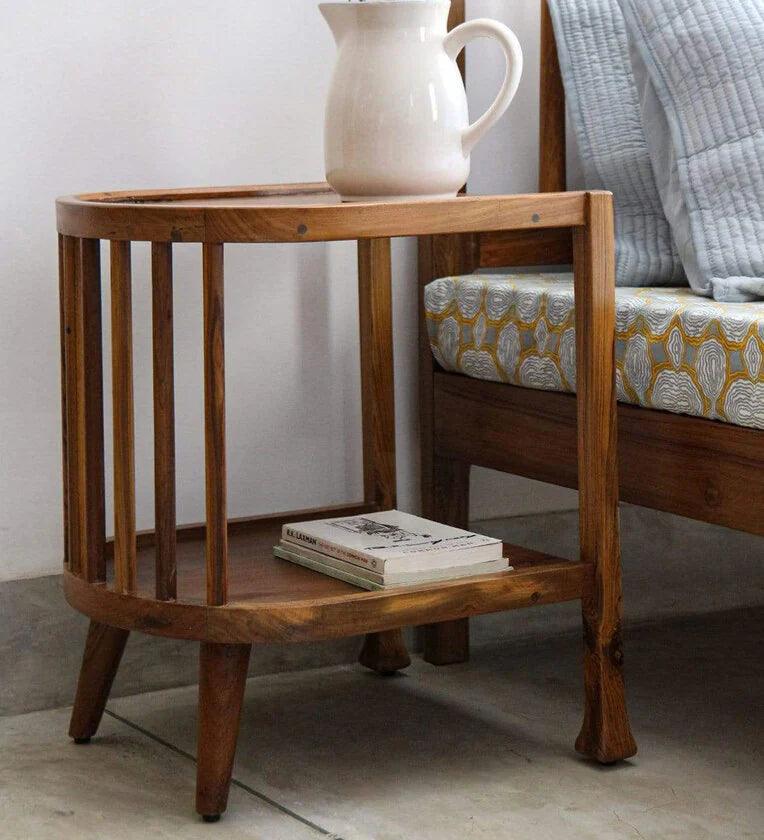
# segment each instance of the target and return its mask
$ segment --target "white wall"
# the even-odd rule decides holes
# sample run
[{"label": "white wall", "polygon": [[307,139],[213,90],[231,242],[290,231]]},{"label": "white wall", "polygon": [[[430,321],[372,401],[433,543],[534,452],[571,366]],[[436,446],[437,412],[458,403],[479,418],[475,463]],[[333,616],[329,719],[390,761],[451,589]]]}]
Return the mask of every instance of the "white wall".
[{"label": "white wall", "polygon": [[[2,0],[0,99],[3,104],[0,150],[0,296],[3,311],[0,422],[0,581],[59,571],[61,550],[60,409],[56,241],[53,200],[56,195],[88,190],[322,179],[322,110],[335,48],[312,0],[232,0],[214,5],[202,0],[96,0],[31,0],[25,3]],[[226,249],[230,516],[355,500],[361,496],[355,268],[352,244],[291,246],[230,246]],[[472,0],[469,16],[494,16],[514,26],[526,49],[527,73],[510,116],[475,153],[471,190],[487,192],[533,190],[536,178],[537,3],[520,0]],[[179,521],[203,519],[203,474],[200,333],[200,265],[198,245],[176,247],[176,310]],[[403,506],[416,506],[416,306],[414,242],[400,241],[395,244],[395,318],[400,501]],[[134,246],[134,307],[139,528],[152,521],[150,337],[147,246]],[[569,505],[568,495],[481,471],[475,480],[474,514],[489,516]],[[500,82],[499,50],[481,43],[470,48],[470,99],[476,115],[487,105]],[[110,384],[106,365],[107,415]]]}]

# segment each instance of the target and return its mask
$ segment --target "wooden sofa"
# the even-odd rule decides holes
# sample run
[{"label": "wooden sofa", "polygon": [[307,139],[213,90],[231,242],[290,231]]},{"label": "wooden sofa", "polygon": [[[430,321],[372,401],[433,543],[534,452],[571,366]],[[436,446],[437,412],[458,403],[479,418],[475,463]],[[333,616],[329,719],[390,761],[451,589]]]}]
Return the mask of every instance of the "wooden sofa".
[{"label": "wooden sofa", "polygon": [[[463,526],[468,520],[470,467],[474,464],[571,488],[577,487],[576,402],[573,394],[536,390],[476,379],[443,370],[434,362],[422,305],[420,335],[420,403],[423,506],[425,515]],[[757,429],[619,403],[617,413],[620,498],[624,501],[764,536],[764,432]],[[540,231],[421,237],[419,255],[421,290],[435,278],[470,273],[479,268],[570,264],[574,253],[570,229]],[[542,0],[541,25],[540,144],[540,192],[558,192],[566,189],[565,99],[552,25],[546,0]],[[468,657],[469,632],[467,619],[425,628],[425,659],[436,664],[459,662]],[[452,27],[464,20],[464,0],[452,3]]]}]

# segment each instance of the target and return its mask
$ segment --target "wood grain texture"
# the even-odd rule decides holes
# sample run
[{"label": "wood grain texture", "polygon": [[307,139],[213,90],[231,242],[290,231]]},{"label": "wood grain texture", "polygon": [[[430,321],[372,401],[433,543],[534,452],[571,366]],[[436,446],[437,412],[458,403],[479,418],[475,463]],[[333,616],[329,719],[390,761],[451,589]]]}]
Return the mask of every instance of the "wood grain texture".
[{"label": "wood grain texture", "polygon": [[132,303],[131,256],[130,242],[111,242],[111,297],[113,417],[115,548],[115,587],[118,592],[131,593],[135,591],[136,563],[134,411],[133,396]]},{"label": "wood grain texture", "polygon": [[539,147],[540,151],[539,188],[540,193],[553,193],[565,190],[567,178],[566,167],[566,127],[565,96],[553,26],[547,0],[541,0],[540,89],[540,124]]},{"label": "wood grain texture", "polygon": [[82,561],[82,572],[88,581],[106,581],[105,546],[105,502],[103,385],[100,244],[98,240],[86,239],[79,242],[80,253],[79,264],[80,272],[79,293],[81,297],[77,307],[77,425],[78,479],[80,504],[79,508]]},{"label": "wood grain texture", "polygon": [[[229,519],[227,525],[228,537],[261,533],[264,528],[286,523],[313,519],[348,516],[353,516],[378,510],[376,505],[359,502],[353,503],[267,514]],[[176,543],[183,542],[206,541],[207,525],[203,522],[179,525],[176,529]],[[153,530],[144,530],[136,533],[138,550],[157,546],[157,533]],[[106,557],[113,560],[113,539],[106,541]]]},{"label": "wood grain texture", "polygon": [[[478,236],[464,235],[419,238],[419,278],[420,294],[419,317],[419,415],[420,437],[420,487],[423,516],[459,527],[467,527],[469,516],[469,462],[458,463],[435,458],[433,432],[434,410],[434,378],[435,363],[431,351],[425,315],[424,294],[425,287],[433,278],[473,272],[478,263],[479,251]],[[469,654],[468,635],[468,618],[444,625],[429,625],[422,628],[424,659],[433,664],[447,664],[466,661]]]},{"label": "wood grain texture", "polygon": [[207,821],[215,821],[226,809],[236,748],[243,699],[251,647],[247,645],[225,645],[202,643],[200,647],[199,698],[198,722],[196,810]]},{"label": "wood grain texture", "polygon": [[388,676],[408,667],[411,663],[401,628],[380,633],[367,634],[364,644],[359,656],[359,663],[383,676]]},{"label": "wood grain texture", "polygon": [[364,494],[365,502],[377,504],[383,510],[396,508],[395,421],[392,312],[391,248],[389,239],[372,239],[358,241],[358,267],[362,404]]},{"label": "wood grain texture", "polygon": [[[364,500],[382,510],[394,509],[397,505],[392,297],[391,243],[389,239],[364,239],[358,241],[359,328],[360,346],[363,465]],[[381,635],[367,635],[360,656],[361,663],[380,673],[388,673],[396,661],[400,669],[410,662],[400,630]]]},{"label": "wood grain texture", "polygon": [[67,295],[66,287],[67,279],[66,270],[64,237],[58,234],[59,302],[60,336],[61,407],[62,453],[62,492],[63,526],[63,560],[65,569],[69,567],[69,544],[68,477],[69,473],[68,464],[67,403],[67,368],[66,364],[67,330],[67,317],[65,300]]},{"label": "wood grain texture", "polygon": [[[761,460],[762,435],[760,431],[695,417],[621,404],[617,407],[620,498],[624,501],[764,536],[764,473]],[[441,372],[434,376],[435,405],[434,446],[435,452],[479,465],[567,487],[578,487],[575,395],[514,387]],[[464,428],[479,429],[481,434],[464,435]]]},{"label": "wood grain texture", "polygon": [[79,742],[87,741],[96,734],[129,635],[129,631],[90,621],[70,724],[69,733],[72,738]]},{"label": "wood grain texture", "polygon": [[434,500],[433,421],[434,402],[433,379],[436,365],[431,351],[425,314],[424,295],[426,285],[435,278],[470,273],[478,266],[478,237],[469,234],[450,236],[422,237],[419,241],[419,323],[418,348],[419,370],[419,417],[421,501],[424,518],[434,518]]},{"label": "wood grain texture", "polygon": [[458,620],[427,625],[424,629],[423,644],[423,659],[433,665],[442,666],[462,663],[469,660],[470,641],[469,618],[464,618]]},{"label": "wood grain texture", "polygon": [[217,605],[226,603],[228,583],[226,497],[225,392],[223,244],[203,245],[204,372],[205,440],[206,541],[207,603]]},{"label": "wood grain texture", "polygon": [[584,193],[543,194],[494,196],[461,196],[448,199],[371,203],[341,203],[335,194],[311,193],[281,196],[219,197],[213,193],[208,197],[189,200],[179,190],[174,197],[151,201],[136,193],[111,202],[88,200],[78,197],[61,198],[57,203],[58,231],[63,234],[116,240],[194,242],[303,242],[478,232],[488,230],[558,228],[583,224]]},{"label": "wood grain texture", "polygon": [[592,193],[589,197],[587,226],[574,233],[575,264],[574,269],[575,296],[580,555],[583,562],[594,565],[594,575],[583,597],[585,652],[584,672],[586,695],[584,724],[576,744],[577,750],[606,764],[635,755],[637,748],[629,726],[625,701],[621,631],[622,602],[618,506],[618,476],[616,426],[615,345],[615,259],[613,201],[610,194]]},{"label": "wood grain texture", "polygon": [[205,542],[178,542],[178,602],[154,600],[154,553],[150,548],[139,552],[137,596],[119,595],[104,585],[90,584],[66,572],[64,582],[67,599],[76,608],[97,621],[160,636],[227,643],[298,642],[396,630],[401,627],[435,623],[480,614],[579,598],[591,568],[579,562],[572,563],[515,546],[505,547],[516,571],[441,583],[368,592],[272,556],[272,548],[281,533],[277,523],[262,530],[232,537],[229,543],[229,602],[221,607],[206,605]]},{"label": "wood grain texture", "polygon": [[478,263],[481,268],[531,266],[570,265],[573,258],[571,229],[562,229],[488,232],[479,235],[479,254]]},{"label": "wood grain texture", "polygon": [[75,237],[63,237],[63,298],[65,377],[66,439],[66,467],[67,533],[68,543],[66,552],[69,571],[79,575],[82,569],[82,536],[80,528],[81,519],[80,510],[83,501],[80,496],[79,468],[80,458],[79,448],[80,438],[78,434],[79,412],[77,401],[78,393],[78,337],[77,332],[80,320],[78,315],[81,303],[81,277],[79,265],[80,255],[79,241]]},{"label": "wood grain texture", "polygon": [[160,601],[176,598],[176,511],[174,374],[172,246],[168,243],[152,243],[152,299],[154,454],[155,517],[156,537],[156,596]]},{"label": "wood grain texture", "polygon": [[[441,457],[436,455],[433,460],[433,519],[451,526],[465,529],[469,527],[470,463]],[[456,621],[430,624],[423,628],[423,659],[435,665],[443,665],[460,663],[469,660],[469,619],[465,617]]]}]

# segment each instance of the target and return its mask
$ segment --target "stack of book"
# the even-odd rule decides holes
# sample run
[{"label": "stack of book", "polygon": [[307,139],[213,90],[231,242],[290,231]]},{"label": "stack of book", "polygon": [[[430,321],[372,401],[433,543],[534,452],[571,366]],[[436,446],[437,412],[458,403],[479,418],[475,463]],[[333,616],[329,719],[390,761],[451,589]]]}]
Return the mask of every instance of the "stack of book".
[{"label": "stack of book", "polygon": [[502,541],[431,521],[395,510],[362,515],[288,524],[283,525],[281,543],[273,548],[275,556],[369,590],[461,578],[511,570],[507,559],[502,556]]}]

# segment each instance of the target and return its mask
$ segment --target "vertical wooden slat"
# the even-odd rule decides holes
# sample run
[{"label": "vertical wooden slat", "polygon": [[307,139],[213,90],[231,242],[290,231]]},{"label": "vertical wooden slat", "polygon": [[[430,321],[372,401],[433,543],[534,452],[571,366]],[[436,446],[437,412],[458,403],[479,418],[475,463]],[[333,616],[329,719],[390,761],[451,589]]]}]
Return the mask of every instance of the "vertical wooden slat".
[{"label": "vertical wooden slat", "polygon": [[115,536],[114,543],[115,587],[118,592],[133,593],[136,587],[135,479],[132,337],[131,242],[112,241],[111,246],[111,300],[114,467],[114,492]]},{"label": "vertical wooden slat", "polygon": [[67,454],[67,422],[66,379],[66,320],[64,303],[65,291],[64,237],[59,233],[58,238],[59,299],[60,329],[61,390],[62,424],[62,496],[63,518],[63,536],[64,544],[63,548],[64,566],[68,567],[69,538],[68,533],[68,477]]},{"label": "vertical wooden slat", "polygon": [[105,539],[104,434],[103,398],[100,240],[83,238],[80,242],[80,275],[77,331],[78,381],[78,422],[77,426],[79,461],[80,532],[84,577],[91,582],[106,581]]},{"label": "vertical wooden slat", "polygon": [[152,243],[153,378],[154,428],[155,518],[156,542],[156,596],[158,600],[175,599],[177,594],[176,547],[175,431],[173,341],[173,296],[172,247],[170,243]]},{"label": "vertical wooden slat", "polygon": [[613,203],[610,193],[590,193],[587,197],[587,225],[574,231],[574,260],[577,373],[577,404],[580,549],[582,561],[592,564],[594,571],[591,584],[583,593],[586,705],[585,719],[576,749],[605,763],[634,755],[636,748],[627,720],[622,669],[621,620],[621,577],[619,532],[615,365],[615,273]]},{"label": "vertical wooden slat", "polygon": [[358,263],[362,408],[364,500],[385,509],[393,509],[396,503],[395,423],[392,318],[391,245],[388,238],[358,240]]},{"label": "vertical wooden slat", "polygon": [[228,579],[227,558],[226,481],[224,333],[224,291],[223,244],[203,244],[204,371],[205,413],[206,513],[207,526],[206,547],[207,581],[207,602],[212,605],[226,604],[227,598]]},{"label": "vertical wooden slat", "polygon": [[540,153],[539,188],[540,192],[559,192],[566,190],[566,129],[565,96],[553,26],[547,0],[541,0],[541,46],[540,91]]},{"label": "vertical wooden slat", "polygon": [[79,438],[76,431],[78,419],[77,394],[78,359],[77,354],[78,301],[80,297],[79,244],[77,238],[65,236],[63,240],[63,295],[65,374],[66,436],[66,463],[67,537],[68,541],[67,556],[69,569],[72,574],[81,574],[80,500],[79,491]]},{"label": "vertical wooden slat", "polygon": [[[358,240],[359,327],[360,340],[364,500],[383,510],[395,508],[397,499],[396,480],[394,371],[393,351],[391,242],[389,238]],[[364,666],[381,673],[392,673],[409,665],[410,661],[401,630],[393,630],[383,633],[367,635],[359,659]]]},{"label": "vertical wooden slat", "polygon": [[67,374],[66,357],[67,335],[67,320],[65,302],[66,294],[65,237],[59,234],[58,239],[60,333],[61,383],[62,425],[62,491],[63,515],[64,566],[68,567],[69,561],[68,482],[68,451],[67,428]]}]

